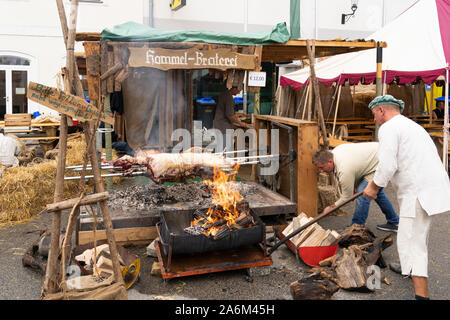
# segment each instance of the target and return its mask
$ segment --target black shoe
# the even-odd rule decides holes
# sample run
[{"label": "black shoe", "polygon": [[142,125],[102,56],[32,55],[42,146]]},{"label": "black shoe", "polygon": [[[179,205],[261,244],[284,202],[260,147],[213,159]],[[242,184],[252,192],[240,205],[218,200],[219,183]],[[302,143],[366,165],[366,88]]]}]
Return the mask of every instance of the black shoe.
[{"label": "black shoe", "polygon": [[385,224],[377,225],[377,229],[384,231],[393,232],[397,232],[398,228],[398,226],[389,222],[388,222]]},{"label": "black shoe", "polygon": [[389,266],[390,269],[394,272],[399,274],[403,276],[403,278],[411,278],[411,276],[409,275],[403,275],[402,272],[400,263],[390,263]]},{"label": "black shoe", "polygon": [[395,272],[399,274],[401,274],[401,265],[398,263],[390,263],[389,266],[390,269]]}]

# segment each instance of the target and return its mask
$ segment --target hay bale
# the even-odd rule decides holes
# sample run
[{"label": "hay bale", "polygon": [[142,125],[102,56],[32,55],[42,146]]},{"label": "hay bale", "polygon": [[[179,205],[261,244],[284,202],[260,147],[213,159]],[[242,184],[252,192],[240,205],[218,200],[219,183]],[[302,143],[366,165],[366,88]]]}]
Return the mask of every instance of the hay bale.
[{"label": "hay bale", "polygon": [[[48,160],[36,157],[25,166],[20,166],[12,168],[0,168],[0,172],[3,171],[0,181],[0,228],[9,225],[25,222],[31,219],[44,209],[47,204],[54,202],[54,195],[56,174],[57,160],[57,155],[54,160]],[[75,139],[71,139],[67,143],[66,166],[79,165],[83,163],[83,158],[86,148],[86,144],[83,136],[79,136]],[[71,180],[64,183],[64,200],[74,198],[79,195],[79,180]],[[66,170],[65,176],[76,176],[81,173],[70,170]],[[86,188],[87,192],[93,192],[93,181],[91,178]],[[121,181],[121,177],[113,177],[113,184],[119,184]],[[117,159],[117,153],[113,152],[113,159]],[[106,178],[104,182],[106,185]]]}]

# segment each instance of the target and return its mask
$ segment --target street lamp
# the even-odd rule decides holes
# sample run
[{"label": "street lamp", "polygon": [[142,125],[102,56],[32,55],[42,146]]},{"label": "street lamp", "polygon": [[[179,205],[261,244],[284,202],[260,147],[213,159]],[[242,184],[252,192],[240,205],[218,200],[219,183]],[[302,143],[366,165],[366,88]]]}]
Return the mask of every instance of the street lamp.
[{"label": "street lamp", "polygon": [[341,19],[341,24],[345,24],[350,18],[350,17],[354,16],[356,9],[357,11],[358,5],[357,7],[358,1],[359,0],[352,0],[351,7],[352,13],[348,14],[342,14]]}]

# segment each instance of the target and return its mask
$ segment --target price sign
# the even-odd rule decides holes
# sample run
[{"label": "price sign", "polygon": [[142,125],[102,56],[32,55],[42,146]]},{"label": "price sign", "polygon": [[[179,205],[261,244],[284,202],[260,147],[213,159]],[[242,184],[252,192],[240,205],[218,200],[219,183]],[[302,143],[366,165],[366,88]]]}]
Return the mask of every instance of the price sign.
[{"label": "price sign", "polygon": [[266,72],[249,72],[249,76],[248,78],[249,80],[248,85],[250,86],[261,87],[265,87],[266,85]]}]

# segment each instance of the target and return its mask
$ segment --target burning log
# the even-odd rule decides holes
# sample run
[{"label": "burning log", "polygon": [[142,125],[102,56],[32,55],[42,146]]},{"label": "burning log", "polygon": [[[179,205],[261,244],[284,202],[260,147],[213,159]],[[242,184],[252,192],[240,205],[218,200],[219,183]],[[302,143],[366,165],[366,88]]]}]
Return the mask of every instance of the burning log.
[{"label": "burning log", "polygon": [[243,197],[231,182],[235,177],[226,174],[221,170],[214,168],[214,181],[208,180],[204,182],[208,187],[212,197],[213,205],[205,213],[197,209],[193,215],[194,219],[191,223],[189,227],[185,228],[185,232],[192,234],[198,234],[202,227],[204,235],[212,237],[217,240],[225,237],[235,229],[240,229],[249,227],[255,224],[254,220],[250,213],[248,203],[243,201]]},{"label": "burning log", "polygon": [[191,223],[191,226],[184,228],[184,231],[193,235],[205,234],[206,236],[210,236],[217,240],[226,237],[233,229],[240,229],[254,225],[255,222],[248,209],[248,202],[237,203],[236,208],[243,208],[243,210],[239,211],[239,215],[235,218],[227,216],[227,211],[223,207],[219,205],[209,209],[206,213],[201,210],[196,210],[193,214],[194,219]]}]

